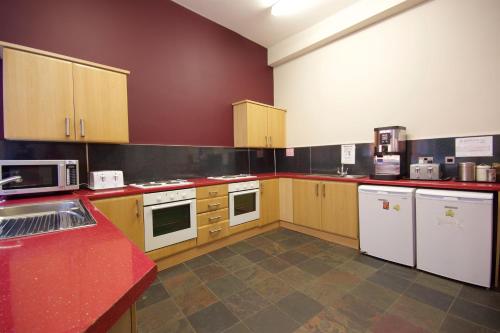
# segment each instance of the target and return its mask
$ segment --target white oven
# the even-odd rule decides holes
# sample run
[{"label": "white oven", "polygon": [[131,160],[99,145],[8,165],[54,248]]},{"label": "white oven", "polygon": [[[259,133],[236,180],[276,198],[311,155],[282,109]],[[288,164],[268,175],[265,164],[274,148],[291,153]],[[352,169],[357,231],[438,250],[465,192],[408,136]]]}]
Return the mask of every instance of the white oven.
[{"label": "white oven", "polygon": [[196,209],[196,192],[194,188],[143,194],[144,206],[145,244],[145,251],[150,251],[181,242],[198,237],[197,236]]},{"label": "white oven", "polygon": [[228,185],[229,197],[229,211],[230,217],[229,221],[230,226],[233,226],[256,220],[260,218],[260,198],[259,181],[247,181],[249,182],[232,183]]}]

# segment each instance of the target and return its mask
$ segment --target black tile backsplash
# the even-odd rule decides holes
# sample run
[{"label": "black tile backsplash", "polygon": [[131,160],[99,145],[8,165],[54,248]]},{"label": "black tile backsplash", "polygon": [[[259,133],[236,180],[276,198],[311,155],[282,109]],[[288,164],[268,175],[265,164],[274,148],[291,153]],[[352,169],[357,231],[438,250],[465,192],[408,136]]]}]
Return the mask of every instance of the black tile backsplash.
[{"label": "black tile backsplash", "polygon": [[[295,148],[295,157],[285,157],[285,149],[276,149],[276,162],[277,172],[335,173],[337,169],[341,164],[341,145],[329,145],[325,146],[319,146]],[[412,140],[407,140],[407,165],[418,162],[418,157],[425,156],[432,156],[435,163],[441,163],[443,167],[443,177],[455,177],[457,172],[457,168],[456,164],[448,165],[444,163],[446,156],[455,156],[455,137],[447,138]],[[364,174],[369,175],[372,171],[373,143],[364,143],[362,144],[356,144],[356,165],[346,165],[349,169],[349,174]],[[490,164],[493,162],[500,162],[500,135],[493,135],[493,157],[478,157],[456,158],[455,163],[467,161]],[[307,155],[310,150],[311,156]]]},{"label": "black tile backsplash", "polygon": [[281,172],[294,172],[311,173],[311,147],[302,147],[294,149],[294,157],[286,157],[286,149],[276,149],[276,171]]},{"label": "black tile backsplash", "polygon": [[47,142],[20,141],[0,140],[0,159],[14,159],[19,160],[46,159],[50,160],[59,159],[70,159],[79,161],[79,166],[80,182],[87,183],[86,161],[85,144],[73,143]]},{"label": "black tile backsplash", "polygon": [[275,150],[273,149],[249,149],[250,166],[249,166],[251,174],[258,173],[264,173],[275,172],[274,154]]}]

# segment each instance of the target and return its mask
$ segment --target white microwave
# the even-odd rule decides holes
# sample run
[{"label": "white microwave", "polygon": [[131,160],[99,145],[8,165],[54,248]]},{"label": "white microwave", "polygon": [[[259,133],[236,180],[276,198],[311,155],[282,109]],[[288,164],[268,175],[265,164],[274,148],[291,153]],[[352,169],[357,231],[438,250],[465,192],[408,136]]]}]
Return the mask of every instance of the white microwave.
[{"label": "white microwave", "polygon": [[[0,195],[32,194],[37,193],[76,190],[79,188],[79,183],[78,160],[0,160],[0,168],[1,180],[4,184],[0,185]],[[5,180],[12,177],[17,180],[5,183]]]}]

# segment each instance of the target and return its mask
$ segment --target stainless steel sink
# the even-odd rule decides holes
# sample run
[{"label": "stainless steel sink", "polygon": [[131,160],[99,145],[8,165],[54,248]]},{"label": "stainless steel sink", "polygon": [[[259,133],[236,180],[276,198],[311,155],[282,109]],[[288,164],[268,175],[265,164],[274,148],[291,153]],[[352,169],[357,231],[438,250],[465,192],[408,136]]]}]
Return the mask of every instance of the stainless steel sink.
[{"label": "stainless steel sink", "polygon": [[357,175],[353,174],[347,175],[329,174],[310,174],[306,176],[313,177],[321,177],[340,178],[344,178],[357,179],[367,177],[366,175]]},{"label": "stainless steel sink", "polygon": [[36,204],[29,204],[0,207],[0,239],[6,239],[16,237],[27,236],[89,226],[95,225],[96,221],[92,217],[83,205],[80,200],[65,200],[48,202]]}]

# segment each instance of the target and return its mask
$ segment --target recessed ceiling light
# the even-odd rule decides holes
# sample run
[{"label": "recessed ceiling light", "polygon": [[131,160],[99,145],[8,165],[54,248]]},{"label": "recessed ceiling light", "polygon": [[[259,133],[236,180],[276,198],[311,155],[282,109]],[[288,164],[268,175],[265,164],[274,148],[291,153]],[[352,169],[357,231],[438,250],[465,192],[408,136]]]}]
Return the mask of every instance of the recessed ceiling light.
[{"label": "recessed ceiling light", "polygon": [[279,0],[272,6],[271,11],[272,15],[277,16],[290,15],[298,12],[311,5],[312,0]]}]

